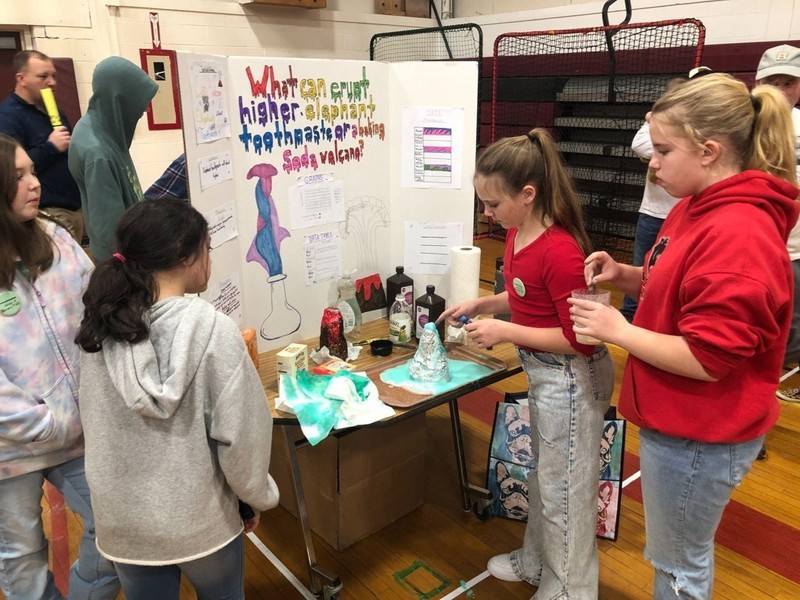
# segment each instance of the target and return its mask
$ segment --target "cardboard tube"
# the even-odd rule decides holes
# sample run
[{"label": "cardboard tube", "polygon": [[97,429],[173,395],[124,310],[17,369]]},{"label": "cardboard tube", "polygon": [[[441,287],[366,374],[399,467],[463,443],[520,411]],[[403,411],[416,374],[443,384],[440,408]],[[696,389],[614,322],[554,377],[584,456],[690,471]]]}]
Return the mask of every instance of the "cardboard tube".
[{"label": "cardboard tube", "polygon": [[41,91],[41,96],[47,113],[50,119],[52,127],[55,128],[63,125],[62,124],[53,91],[51,88],[43,88]]}]

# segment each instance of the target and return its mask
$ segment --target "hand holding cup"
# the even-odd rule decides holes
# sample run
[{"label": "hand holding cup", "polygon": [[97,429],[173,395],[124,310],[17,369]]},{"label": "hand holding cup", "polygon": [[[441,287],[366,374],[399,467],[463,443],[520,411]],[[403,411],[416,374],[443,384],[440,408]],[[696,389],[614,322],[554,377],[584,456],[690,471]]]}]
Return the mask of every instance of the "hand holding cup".
[{"label": "hand holding cup", "polygon": [[[605,306],[610,306],[610,302],[611,292],[608,290],[592,287],[590,288],[584,288],[572,291],[571,297],[575,299],[596,302]],[[586,326],[580,325],[573,319],[574,324],[573,328],[576,334],[576,342],[587,345],[596,345],[602,343],[602,341],[592,336],[580,333],[578,331]]]}]

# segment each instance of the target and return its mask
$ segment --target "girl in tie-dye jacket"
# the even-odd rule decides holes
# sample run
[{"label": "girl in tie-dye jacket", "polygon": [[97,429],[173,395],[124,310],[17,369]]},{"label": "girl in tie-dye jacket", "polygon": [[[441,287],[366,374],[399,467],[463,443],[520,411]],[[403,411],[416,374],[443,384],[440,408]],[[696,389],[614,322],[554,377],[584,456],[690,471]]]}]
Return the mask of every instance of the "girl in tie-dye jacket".
[{"label": "girl in tie-dye jacket", "polygon": [[78,560],[71,567],[68,596],[72,600],[111,600],[117,597],[119,582],[113,564],[98,553],[95,543],[94,519],[84,465],[84,441],[78,408],[79,350],[74,340],[82,315],[81,295],[93,266],[87,256],[64,229],[37,217],[41,189],[30,158],[16,141],[0,133],[0,508],[0,590],[5,598],[35,598],[41,600],[64,600],[48,568],[48,546],[43,533],[41,504],[43,483],[47,480],[62,493],[70,509],[81,516],[83,526]]},{"label": "girl in tie-dye jacket", "polygon": [[[32,282],[19,262],[11,288],[1,288],[0,293],[9,292],[16,294],[20,307],[16,315],[0,314],[0,481],[63,463],[83,454],[83,439],[78,407],[79,352],[73,341],[82,313],[81,295],[92,269],[91,261],[65,230],[50,222],[39,220],[40,224],[53,241],[55,256],[51,267]],[[5,313],[13,311],[14,302],[12,297]]]}]

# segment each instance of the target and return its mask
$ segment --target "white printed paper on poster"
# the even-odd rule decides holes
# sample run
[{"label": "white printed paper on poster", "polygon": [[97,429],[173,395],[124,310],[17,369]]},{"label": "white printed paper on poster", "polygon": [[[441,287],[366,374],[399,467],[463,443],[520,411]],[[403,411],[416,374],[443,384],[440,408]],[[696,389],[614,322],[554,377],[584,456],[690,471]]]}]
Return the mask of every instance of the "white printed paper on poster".
[{"label": "white printed paper on poster", "polygon": [[214,284],[209,288],[208,293],[209,302],[219,311],[228,316],[241,328],[242,321],[241,288],[238,273],[233,273],[230,277]]},{"label": "white printed paper on poster", "polygon": [[446,188],[461,189],[461,179],[463,164],[464,112],[463,108],[440,107],[404,107],[402,112],[401,151],[401,186],[408,188]]},{"label": "white printed paper on poster", "polygon": [[203,215],[208,223],[209,227],[210,243],[212,249],[216,248],[228,241],[235,238],[238,234],[236,226],[235,209],[233,201],[230,201],[219,206]]},{"label": "white printed paper on poster", "polygon": [[345,220],[346,216],[342,181],[333,181],[332,177],[320,176],[309,176],[302,179],[298,185],[291,186],[289,190],[291,213],[291,225],[294,230],[340,222]]},{"label": "white printed paper on poster", "polygon": [[212,186],[232,179],[232,172],[231,155],[229,151],[222,153],[208,156],[198,160],[198,166],[200,175],[201,189],[205,190]]},{"label": "white printed paper on poster", "polygon": [[218,139],[230,137],[230,126],[226,104],[223,70],[222,61],[203,60],[192,62],[190,71],[191,99],[193,108],[196,137],[198,144],[211,142]]},{"label": "white printed paper on poster", "polygon": [[327,231],[304,236],[304,258],[306,286],[333,279],[341,276],[341,245],[339,233],[335,231]]},{"label": "white printed paper on poster", "polygon": [[440,275],[446,273],[450,265],[450,248],[463,243],[463,223],[434,223],[406,221],[405,229],[404,261],[406,272]]}]

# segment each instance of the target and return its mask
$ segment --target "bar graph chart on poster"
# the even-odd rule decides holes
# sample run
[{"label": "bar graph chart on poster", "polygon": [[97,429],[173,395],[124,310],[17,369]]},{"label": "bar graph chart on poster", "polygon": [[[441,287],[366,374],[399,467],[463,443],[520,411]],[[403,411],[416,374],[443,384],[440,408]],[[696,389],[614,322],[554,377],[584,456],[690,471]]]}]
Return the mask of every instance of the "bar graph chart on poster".
[{"label": "bar graph chart on poster", "polygon": [[463,142],[463,110],[453,107],[436,107],[408,106],[403,108],[401,183],[405,188],[460,188],[463,159],[461,150]]},{"label": "bar graph chart on poster", "polygon": [[426,183],[443,183],[448,184],[452,182],[452,129],[444,127],[416,126],[414,130],[414,181]]}]

